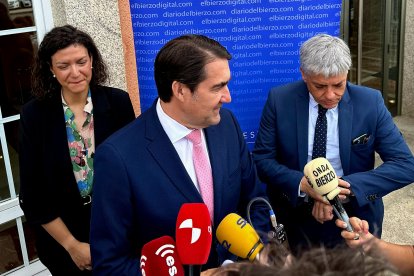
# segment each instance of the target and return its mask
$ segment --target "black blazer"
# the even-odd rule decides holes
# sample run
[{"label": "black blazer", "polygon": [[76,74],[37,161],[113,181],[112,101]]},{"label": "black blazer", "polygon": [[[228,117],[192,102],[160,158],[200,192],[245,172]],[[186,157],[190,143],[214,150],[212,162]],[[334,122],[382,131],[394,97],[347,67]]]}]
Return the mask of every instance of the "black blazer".
[{"label": "black blazer", "polygon": [[[66,130],[60,92],[56,90],[52,97],[42,100],[34,99],[24,105],[21,112],[20,127],[19,161],[20,165],[20,204],[27,220],[34,228],[37,236],[36,243],[40,259],[45,263],[48,257],[52,258],[56,251],[64,249],[40,226],[59,217],[62,219],[75,238],[83,242],[89,242],[90,203],[86,208],[82,202],[74,176],[70,159]],[[94,113],[95,148],[102,143],[107,137],[130,122],[135,118],[132,105],[127,93],[119,89],[101,86],[95,86],[91,91]]]}]

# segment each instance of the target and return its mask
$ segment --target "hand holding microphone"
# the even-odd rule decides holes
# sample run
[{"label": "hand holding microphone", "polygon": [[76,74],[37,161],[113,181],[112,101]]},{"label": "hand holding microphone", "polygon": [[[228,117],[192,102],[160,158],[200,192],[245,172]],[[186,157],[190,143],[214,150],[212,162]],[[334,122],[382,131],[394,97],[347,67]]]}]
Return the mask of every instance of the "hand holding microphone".
[{"label": "hand holding microphone", "polygon": [[[362,247],[364,252],[368,252],[375,241],[376,238],[369,232],[369,225],[367,221],[360,219],[356,217],[352,217],[348,220],[355,232],[341,231],[341,235],[345,240],[347,244],[350,248],[358,248]],[[339,219],[337,219],[335,223],[338,227],[342,229],[346,229],[346,223]]]},{"label": "hand holding microphone", "polygon": [[332,166],[328,160],[324,158],[320,157],[312,160],[305,166],[304,170],[304,174],[308,181],[310,186],[320,195],[326,197],[329,201],[332,206],[334,211],[338,218],[342,220],[347,223],[347,231],[352,232],[353,230],[349,222],[349,218],[338,196],[341,191],[338,185],[338,179],[334,170]]},{"label": "hand holding microphone", "polygon": [[329,202],[328,200],[319,194],[314,190],[310,184],[309,180],[305,177],[307,176],[303,176],[300,182],[300,191],[307,194],[310,197],[316,201],[314,202],[320,201],[318,202],[323,202],[326,204],[330,203]]}]

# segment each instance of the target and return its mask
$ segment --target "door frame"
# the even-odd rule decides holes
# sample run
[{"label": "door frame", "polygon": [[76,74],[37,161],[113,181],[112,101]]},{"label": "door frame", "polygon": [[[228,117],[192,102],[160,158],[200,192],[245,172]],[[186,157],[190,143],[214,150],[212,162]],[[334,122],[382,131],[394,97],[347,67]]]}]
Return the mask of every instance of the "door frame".
[{"label": "door frame", "polygon": [[[382,43],[382,72],[381,91],[386,105],[388,108],[388,93],[389,71],[390,44],[391,20],[391,0],[382,0],[382,3],[385,4],[385,16],[382,27],[384,32],[384,35]],[[403,69],[405,23],[406,11],[406,0],[401,0],[400,18],[398,38],[399,42],[398,52],[398,56],[397,60],[398,64],[397,68],[398,76],[396,82],[397,87],[396,94],[396,99],[397,103],[396,108],[396,115],[401,115],[402,105]],[[355,67],[356,71],[356,84],[361,86],[362,80],[361,74],[362,60],[362,44],[363,28],[364,0],[358,0],[357,2],[359,11],[358,15],[358,32],[357,37],[358,41],[357,48],[357,63]],[[350,37],[349,29],[351,12],[350,5],[350,0],[344,0],[342,3],[341,26],[341,35],[345,42],[349,44],[349,35]]]}]

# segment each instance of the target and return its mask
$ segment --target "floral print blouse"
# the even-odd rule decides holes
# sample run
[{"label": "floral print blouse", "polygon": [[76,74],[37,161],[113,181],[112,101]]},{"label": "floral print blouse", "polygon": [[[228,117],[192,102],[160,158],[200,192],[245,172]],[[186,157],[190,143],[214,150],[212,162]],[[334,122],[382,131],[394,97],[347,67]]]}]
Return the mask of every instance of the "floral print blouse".
[{"label": "floral print blouse", "polygon": [[62,93],[62,103],[64,111],[65,122],[70,156],[74,174],[78,187],[81,196],[86,196],[92,193],[93,173],[93,161],[95,150],[94,132],[93,113],[93,108],[90,89],[89,91],[86,104],[83,111],[86,113],[86,119],[79,131],[77,128],[75,122],[75,118],[74,114],[69,107],[64,99]]}]

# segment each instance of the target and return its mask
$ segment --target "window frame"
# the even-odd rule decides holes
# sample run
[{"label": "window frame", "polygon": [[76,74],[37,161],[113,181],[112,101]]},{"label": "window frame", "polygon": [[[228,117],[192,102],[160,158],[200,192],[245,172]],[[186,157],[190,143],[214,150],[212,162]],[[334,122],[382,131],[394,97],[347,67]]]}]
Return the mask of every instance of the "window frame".
[{"label": "window frame", "polygon": [[[19,199],[15,188],[7,143],[4,126],[7,123],[20,120],[20,115],[15,115],[7,117],[3,117],[0,106],[0,141],[3,152],[3,157],[10,196],[10,197],[0,202],[0,225],[10,222],[15,220],[19,238],[20,248],[23,258],[23,265],[2,274],[0,276],[6,275],[10,276],[31,275],[50,275],[50,273],[42,263],[37,259],[29,262],[28,252],[23,227],[22,218],[24,215],[19,203]],[[38,44],[42,40],[47,31],[54,27],[50,0],[32,0],[32,7],[35,26],[20,28],[1,30],[0,35],[1,36],[32,32],[36,32]]]}]

